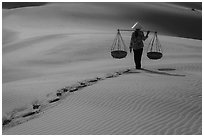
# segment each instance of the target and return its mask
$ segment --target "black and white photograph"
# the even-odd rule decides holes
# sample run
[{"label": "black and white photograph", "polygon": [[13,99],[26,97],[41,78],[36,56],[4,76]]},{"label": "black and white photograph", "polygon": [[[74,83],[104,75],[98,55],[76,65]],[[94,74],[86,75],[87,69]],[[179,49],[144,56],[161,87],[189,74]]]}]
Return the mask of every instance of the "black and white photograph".
[{"label": "black and white photograph", "polygon": [[23,1],[2,1],[2,126],[2,135],[202,135],[202,1],[163,2],[151,1],[147,2],[137,1],[45,1]]}]

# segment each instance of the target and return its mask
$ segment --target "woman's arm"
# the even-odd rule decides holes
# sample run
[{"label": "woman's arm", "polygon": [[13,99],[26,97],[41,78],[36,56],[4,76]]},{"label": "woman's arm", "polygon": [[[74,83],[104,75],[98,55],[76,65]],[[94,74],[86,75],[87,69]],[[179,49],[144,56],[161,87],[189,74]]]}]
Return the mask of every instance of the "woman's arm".
[{"label": "woman's arm", "polygon": [[142,32],[141,31],[142,35],[142,39],[143,41],[147,39],[148,37],[148,35],[144,36],[144,33]]},{"label": "woman's arm", "polygon": [[131,38],[130,45],[131,48],[132,46],[134,42],[133,42],[135,37],[133,36],[135,35],[133,31]]},{"label": "woman's arm", "polygon": [[147,31],[146,35],[145,37],[143,32],[142,31],[143,39],[144,40],[146,40],[147,39],[150,32],[151,31]]},{"label": "woman's arm", "polygon": [[130,49],[130,54],[132,51],[133,41],[134,37],[134,33],[133,31],[131,38],[129,49]]}]

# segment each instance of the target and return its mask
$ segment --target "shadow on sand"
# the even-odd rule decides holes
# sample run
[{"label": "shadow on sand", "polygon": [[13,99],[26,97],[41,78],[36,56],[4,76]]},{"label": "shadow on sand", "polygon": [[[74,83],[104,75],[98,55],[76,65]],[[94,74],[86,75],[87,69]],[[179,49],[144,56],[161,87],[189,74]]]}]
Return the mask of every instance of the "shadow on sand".
[{"label": "shadow on sand", "polygon": [[162,71],[172,71],[177,69],[167,69],[169,70],[163,69],[165,70],[161,69],[157,69],[161,71],[158,71],[146,69],[142,68],[144,69],[140,69],[149,73],[164,75],[173,76],[179,76],[183,77],[187,75],[173,74],[165,72],[159,72]]},{"label": "shadow on sand", "polygon": [[157,70],[162,71],[173,71],[177,69],[172,68],[160,68]]}]

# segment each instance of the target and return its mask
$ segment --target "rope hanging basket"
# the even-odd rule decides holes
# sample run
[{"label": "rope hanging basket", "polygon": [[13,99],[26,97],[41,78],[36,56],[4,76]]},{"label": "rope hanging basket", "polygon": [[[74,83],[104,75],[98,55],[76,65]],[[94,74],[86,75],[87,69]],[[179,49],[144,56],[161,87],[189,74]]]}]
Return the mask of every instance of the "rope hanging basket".
[{"label": "rope hanging basket", "polygon": [[126,57],[127,55],[127,48],[125,44],[119,31],[118,29],[118,31],[112,45],[111,50],[111,56],[116,59],[121,59]]},{"label": "rope hanging basket", "polygon": [[148,48],[147,55],[148,58],[154,60],[161,59],[163,56],[160,42],[157,36],[157,32],[155,32],[153,37],[150,41]]},{"label": "rope hanging basket", "polygon": [[157,52],[149,52],[148,51],[147,56],[149,59],[158,60],[156,59],[161,59],[163,55],[161,54],[163,53]]},{"label": "rope hanging basket", "polygon": [[113,58],[120,59],[125,58],[127,56],[127,52],[122,50],[114,50],[116,51],[111,51],[111,55]]}]

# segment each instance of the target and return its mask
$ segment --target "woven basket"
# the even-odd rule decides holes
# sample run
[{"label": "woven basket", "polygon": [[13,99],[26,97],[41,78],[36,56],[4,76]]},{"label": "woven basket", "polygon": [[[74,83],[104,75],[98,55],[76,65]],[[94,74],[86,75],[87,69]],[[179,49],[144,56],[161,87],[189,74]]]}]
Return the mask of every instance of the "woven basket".
[{"label": "woven basket", "polygon": [[127,52],[122,50],[114,50],[116,51],[111,51],[111,53],[112,57],[118,59],[125,58],[127,56]]},{"label": "woven basket", "polygon": [[148,58],[151,59],[155,60],[160,59],[161,59],[163,55],[162,54],[161,52],[148,52],[147,55]]}]

